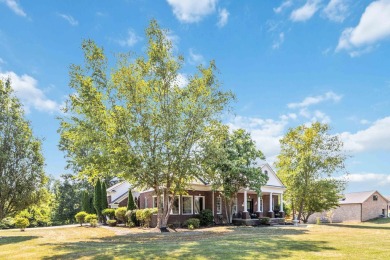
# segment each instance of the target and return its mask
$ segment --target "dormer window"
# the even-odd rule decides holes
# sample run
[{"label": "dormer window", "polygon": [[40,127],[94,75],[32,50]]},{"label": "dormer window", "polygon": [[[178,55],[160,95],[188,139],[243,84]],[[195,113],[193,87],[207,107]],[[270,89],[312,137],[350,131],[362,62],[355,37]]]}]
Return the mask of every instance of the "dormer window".
[{"label": "dormer window", "polygon": [[373,201],[377,201],[378,199],[378,195],[373,195]]},{"label": "dormer window", "polygon": [[269,176],[268,175],[268,171],[266,170],[264,171],[265,175]]}]

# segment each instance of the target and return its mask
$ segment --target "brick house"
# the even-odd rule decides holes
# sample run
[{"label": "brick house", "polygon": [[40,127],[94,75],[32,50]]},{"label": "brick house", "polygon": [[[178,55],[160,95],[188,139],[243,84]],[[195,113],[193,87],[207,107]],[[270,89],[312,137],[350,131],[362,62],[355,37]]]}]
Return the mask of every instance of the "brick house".
[{"label": "brick house", "polygon": [[[265,164],[261,166],[262,171],[268,175],[269,179],[266,185],[261,188],[262,192],[260,196],[254,191],[247,189],[243,189],[239,191],[234,207],[235,218],[246,220],[250,219],[252,214],[259,216],[275,217],[274,210],[275,206],[280,207],[280,216],[284,217],[283,206],[283,194],[286,189],[269,164]],[[169,219],[169,223],[183,223],[189,218],[196,216],[201,210],[210,209],[212,212],[216,223],[221,223],[226,217],[225,203],[219,191],[213,191],[211,184],[199,179],[191,183],[186,195],[175,196],[173,207]],[[134,198],[138,198],[137,202],[140,209],[147,208],[157,208],[157,200],[153,190],[150,189],[139,192],[132,193]],[[127,201],[127,193],[123,191],[123,195],[114,200],[111,196],[111,204],[119,202],[119,207],[122,201]],[[130,184],[125,181],[122,187],[130,188]],[[108,196],[113,193],[111,187],[107,191]],[[118,188],[113,189],[118,191]]]},{"label": "brick house", "polygon": [[[377,191],[367,191],[365,192],[357,192],[345,194],[340,200],[339,207],[333,210],[333,217],[332,219],[334,223],[347,222],[362,222],[380,217],[385,217],[389,216],[389,206],[390,202],[387,198],[382,195]],[[309,217],[308,223],[315,223],[317,218],[326,219],[326,211],[321,213],[315,213]]]}]

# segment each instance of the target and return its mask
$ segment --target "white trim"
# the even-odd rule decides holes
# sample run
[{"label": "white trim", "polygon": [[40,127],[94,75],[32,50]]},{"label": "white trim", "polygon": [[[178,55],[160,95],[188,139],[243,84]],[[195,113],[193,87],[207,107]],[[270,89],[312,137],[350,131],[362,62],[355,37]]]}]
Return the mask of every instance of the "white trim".
[{"label": "white trim", "polygon": [[194,194],[194,201],[193,206],[194,204],[194,211],[193,209],[194,214],[200,214],[200,212],[195,212],[195,202],[196,198],[203,198],[203,203],[201,204],[203,204],[201,209],[199,210],[201,211],[205,209],[205,196],[199,195],[201,196],[195,196]]},{"label": "white trim", "polygon": [[[152,208],[158,208],[157,205],[157,196],[155,195],[151,197],[153,198],[152,202]],[[160,202],[162,205],[162,209],[164,206],[164,197],[163,195],[159,195],[161,196]],[[155,205],[156,203],[156,207]]]},{"label": "white trim", "polygon": [[[181,201],[182,199],[182,206],[183,204],[182,208],[181,213],[183,215],[192,215],[193,213],[193,196],[191,195],[182,195]],[[191,203],[191,213],[185,213],[183,212],[184,208],[184,204],[183,199],[185,198],[192,198],[190,199]]]}]

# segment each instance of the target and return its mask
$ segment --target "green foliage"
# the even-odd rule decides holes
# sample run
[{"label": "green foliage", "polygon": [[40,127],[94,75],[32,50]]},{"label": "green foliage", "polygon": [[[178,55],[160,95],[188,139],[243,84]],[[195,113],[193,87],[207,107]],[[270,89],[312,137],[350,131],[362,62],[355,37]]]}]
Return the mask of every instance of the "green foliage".
[{"label": "green foliage", "polygon": [[108,207],[107,194],[106,190],[107,190],[105,182],[103,181],[101,184],[101,193],[102,203],[101,208],[103,209],[107,209]]},{"label": "green foliage", "polygon": [[15,226],[15,219],[11,217],[7,217],[3,219],[0,222],[0,229],[7,229],[14,228]]},{"label": "green foliage", "polygon": [[24,117],[24,112],[19,100],[14,95],[11,85],[10,78],[4,81],[0,78],[0,192],[0,219],[13,215],[22,210],[27,208],[32,205],[39,203],[39,191],[43,188],[47,178],[44,173],[44,160],[41,149],[41,141],[33,136],[30,124]]},{"label": "green foliage", "polygon": [[203,145],[204,149],[208,155],[203,162],[204,168],[208,170],[208,179],[212,180],[214,189],[220,190],[226,202],[226,207],[228,218],[228,222],[231,224],[233,212],[232,212],[234,201],[239,190],[243,188],[249,188],[261,195],[261,187],[267,183],[268,176],[262,173],[257,161],[265,158],[262,152],[256,148],[256,144],[251,138],[249,133],[242,129],[235,130],[232,134],[228,134],[228,128],[224,127],[219,130],[220,135],[215,135]]},{"label": "green foliage", "polygon": [[316,224],[319,225],[321,224],[321,219],[322,218],[318,217],[316,219]]},{"label": "green foliage", "polygon": [[207,209],[203,210],[202,210],[199,215],[200,225],[203,226],[209,226],[213,224],[214,224],[214,217],[212,211],[213,210]]},{"label": "green foliage", "polygon": [[[215,61],[210,62],[207,67],[200,65],[196,74],[190,77],[188,85],[183,87],[178,85],[178,77],[184,63],[184,57],[174,55],[172,43],[167,36],[170,32],[160,28],[156,21],[152,20],[146,31],[146,37],[148,44],[145,49],[145,54],[135,57],[124,54],[118,55],[119,59],[115,68],[111,70],[106,69],[108,62],[102,49],[90,40],[84,41],[82,45],[85,61],[85,66],[72,65],[70,72],[70,86],[75,93],[69,97],[61,122],[59,132],[61,136],[60,149],[65,151],[71,166],[77,169],[81,176],[87,176],[90,180],[101,177],[103,173],[119,173],[135,187],[153,188],[158,196],[165,194],[167,204],[169,195],[174,195],[184,190],[190,182],[202,172],[199,168],[200,160],[204,155],[197,148],[213,127],[221,123],[221,117],[233,96],[232,93],[222,91],[215,74],[216,70]],[[160,209],[158,225],[166,226],[166,220],[169,215],[168,206]]]},{"label": "green foliage", "polygon": [[192,226],[192,229],[196,229],[200,227],[200,220],[197,218],[190,218],[185,222],[185,226],[186,226],[191,229],[190,226]]},{"label": "green foliage", "polygon": [[102,213],[103,216],[107,216],[108,218],[112,220],[113,219],[115,218],[115,209],[109,208],[107,208],[103,210]]},{"label": "green foliage", "polygon": [[141,225],[147,227],[149,227],[152,219],[153,214],[155,214],[157,213],[157,209],[155,208],[147,208],[143,209],[138,209],[136,212],[136,217],[140,224]]},{"label": "green foliage", "polygon": [[86,212],[91,214],[96,212],[95,211],[93,205],[93,196],[91,196],[87,190],[84,190],[82,194],[82,210]]},{"label": "green foliage", "polygon": [[126,207],[120,207],[115,210],[115,215],[116,219],[124,223],[128,222],[127,221],[126,215],[127,209]]},{"label": "green foliage", "polygon": [[107,224],[110,226],[116,226],[117,222],[115,219],[109,219],[111,220],[107,220]]},{"label": "green foliage", "polygon": [[127,225],[131,227],[135,226],[139,226],[139,221],[137,219],[137,213],[138,209],[133,209],[135,210],[128,210],[126,213],[126,218],[128,221]]},{"label": "green foliage", "polygon": [[25,228],[29,226],[29,224],[30,224],[28,219],[24,217],[16,217],[15,220],[15,227],[20,228],[22,232]]},{"label": "green foliage", "polygon": [[98,222],[98,216],[95,214],[88,214],[85,218],[85,222],[88,222],[89,223],[91,227],[96,227]]},{"label": "green foliage", "polygon": [[342,172],[345,168],[344,163],[346,156],[343,151],[343,144],[339,137],[334,135],[329,134],[329,126],[316,122],[309,126],[302,125],[294,129],[290,129],[286,136],[280,140],[281,146],[281,152],[277,159],[276,165],[279,177],[287,188],[286,193],[286,200],[290,201],[293,213],[298,212],[298,219],[302,220],[306,222],[311,214],[328,210],[338,206],[339,194],[344,190],[345,181],[332,178],[332,174],[336,172]]},{"label": "green foliage", "polygon": [[75,223],[75,219],[74,217],[82,208],[83,203],[81,199],[85,188],[86,184],[75,179],[73,175],[69,174],[62,174],[60,180],[56,180],[54,184],[54,195],[53,216],[52,221],[57,225]]},{"label": "green foliage", "polygon": [[96,212],[99,217],[100,218],[102,210],[103,210],[102,205],[103,202],[101,187],[102,189],[100,179],[97,179],[96,184],[95,182],[94,193],[94,197],[93,204]]},{"label": "green foliage", "polygon": [[76,221],[81,224],[79,225],[82,226],[82,224],[86,222],[86,217],[88,214],[87,212],[83,211],[79,212],[75,215],[75,217]]},{"label": "green foliage", "polygon": [[268,217],[260,217],[259,220],[260,220],[260,224],[263,225],[269,225],[270,221],[270,218]]},{"label": "green foliage", "polygon": [[127,209],[129,210],[133,210],[137,208],[135,203],[133,197],[131,189],[129,189],[128,194],[128,198]]}]

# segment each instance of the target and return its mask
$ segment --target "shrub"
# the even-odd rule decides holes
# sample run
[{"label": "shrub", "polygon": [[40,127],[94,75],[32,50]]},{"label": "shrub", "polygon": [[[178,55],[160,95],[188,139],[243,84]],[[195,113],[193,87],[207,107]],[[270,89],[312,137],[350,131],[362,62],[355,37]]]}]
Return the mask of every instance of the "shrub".
[{"label": "shrub", "polygon": [[79,212],[75,215],[76,222],[77,221],[82,226],[83,223],[85,223],[86,219],[85,219],[88,214],[87,212],[83,211]]},{"label": "shrub", "polygon": [[126,223],[127,222],[126,217],[127,208],[125,207],[120,207],[115,210],[115,216],[117,219],[118,220],[124,223]]},{"label": "shrub", "polygon": [[15,219],[11,217],[7,217],[3,219],[0,222],[0,229],[7,229],[14,228],[15,226]]},{"label": "shrub", "polygon": [[260,217],[259,220],[260,220],[260,224],[263,225],[269,225],[270,219],[269,217]]},{"label": "shrub", "polygon": [[206,209],[201,211],[199,217],[200,221],[200,225],[203,226],[209,226],[213,224],[214,222],[214,217],[212,211],[210,209]]},{"label": "shrub", "polygon": [[188,224],[188,229],[193,230],[194,228],[194,227],[191,223],[189,226]]},{"label": "shrub", "polygon": [[116,226],[117,221],[113,219],[109,219],[111,220],[107,220],[107,224],[112,227],[115,226]]},{"label": "shrub", "polygon": [[135,210],[129,210],[126,212],[127,224],[130,227],[139,226],[139,221],[137,219],[137,215],[136,217],[137,211],[137,209],[133,209]]},{"label": "shrub", "polygon": [[316,219],[316,224],[319,225],[321,224],[321,219],[322,218],[318,217]]},{"label": "shrub", "polygon": [[89,224],[93,227],[96,227],[97,225],[98,218],[96,214],[88,214],[85,218],[85,222],[91,223]]},{"label": "shrub", "polygon": [[111,220],[114,220],[115,218],[115,209],[109,208],[105,209],[102,212],[103,215],[107,217]]},{"label": "shrub", "polygon": [[145,208],[147,209],[141,209],[136,211],[136,217],[140,224],[146,227],[149,227],[152,217],[153,214],[157,213],[157,209]]},{"label": "shrub", "polygon": [[[193,229],[199,228],[200,224],[200,220],[197,218],[189,218],[186,222],[186,224],[185,224],[188,228]],[[192,228],[189,227],[193,226],[192,227]]]},{"label": "shrub", "polygon": [[16,227],[21,229],[21,231],[24,231],[26,227],[30,224],[28,219],[24,217],[17,217],[15,220],[15,225]]}]

